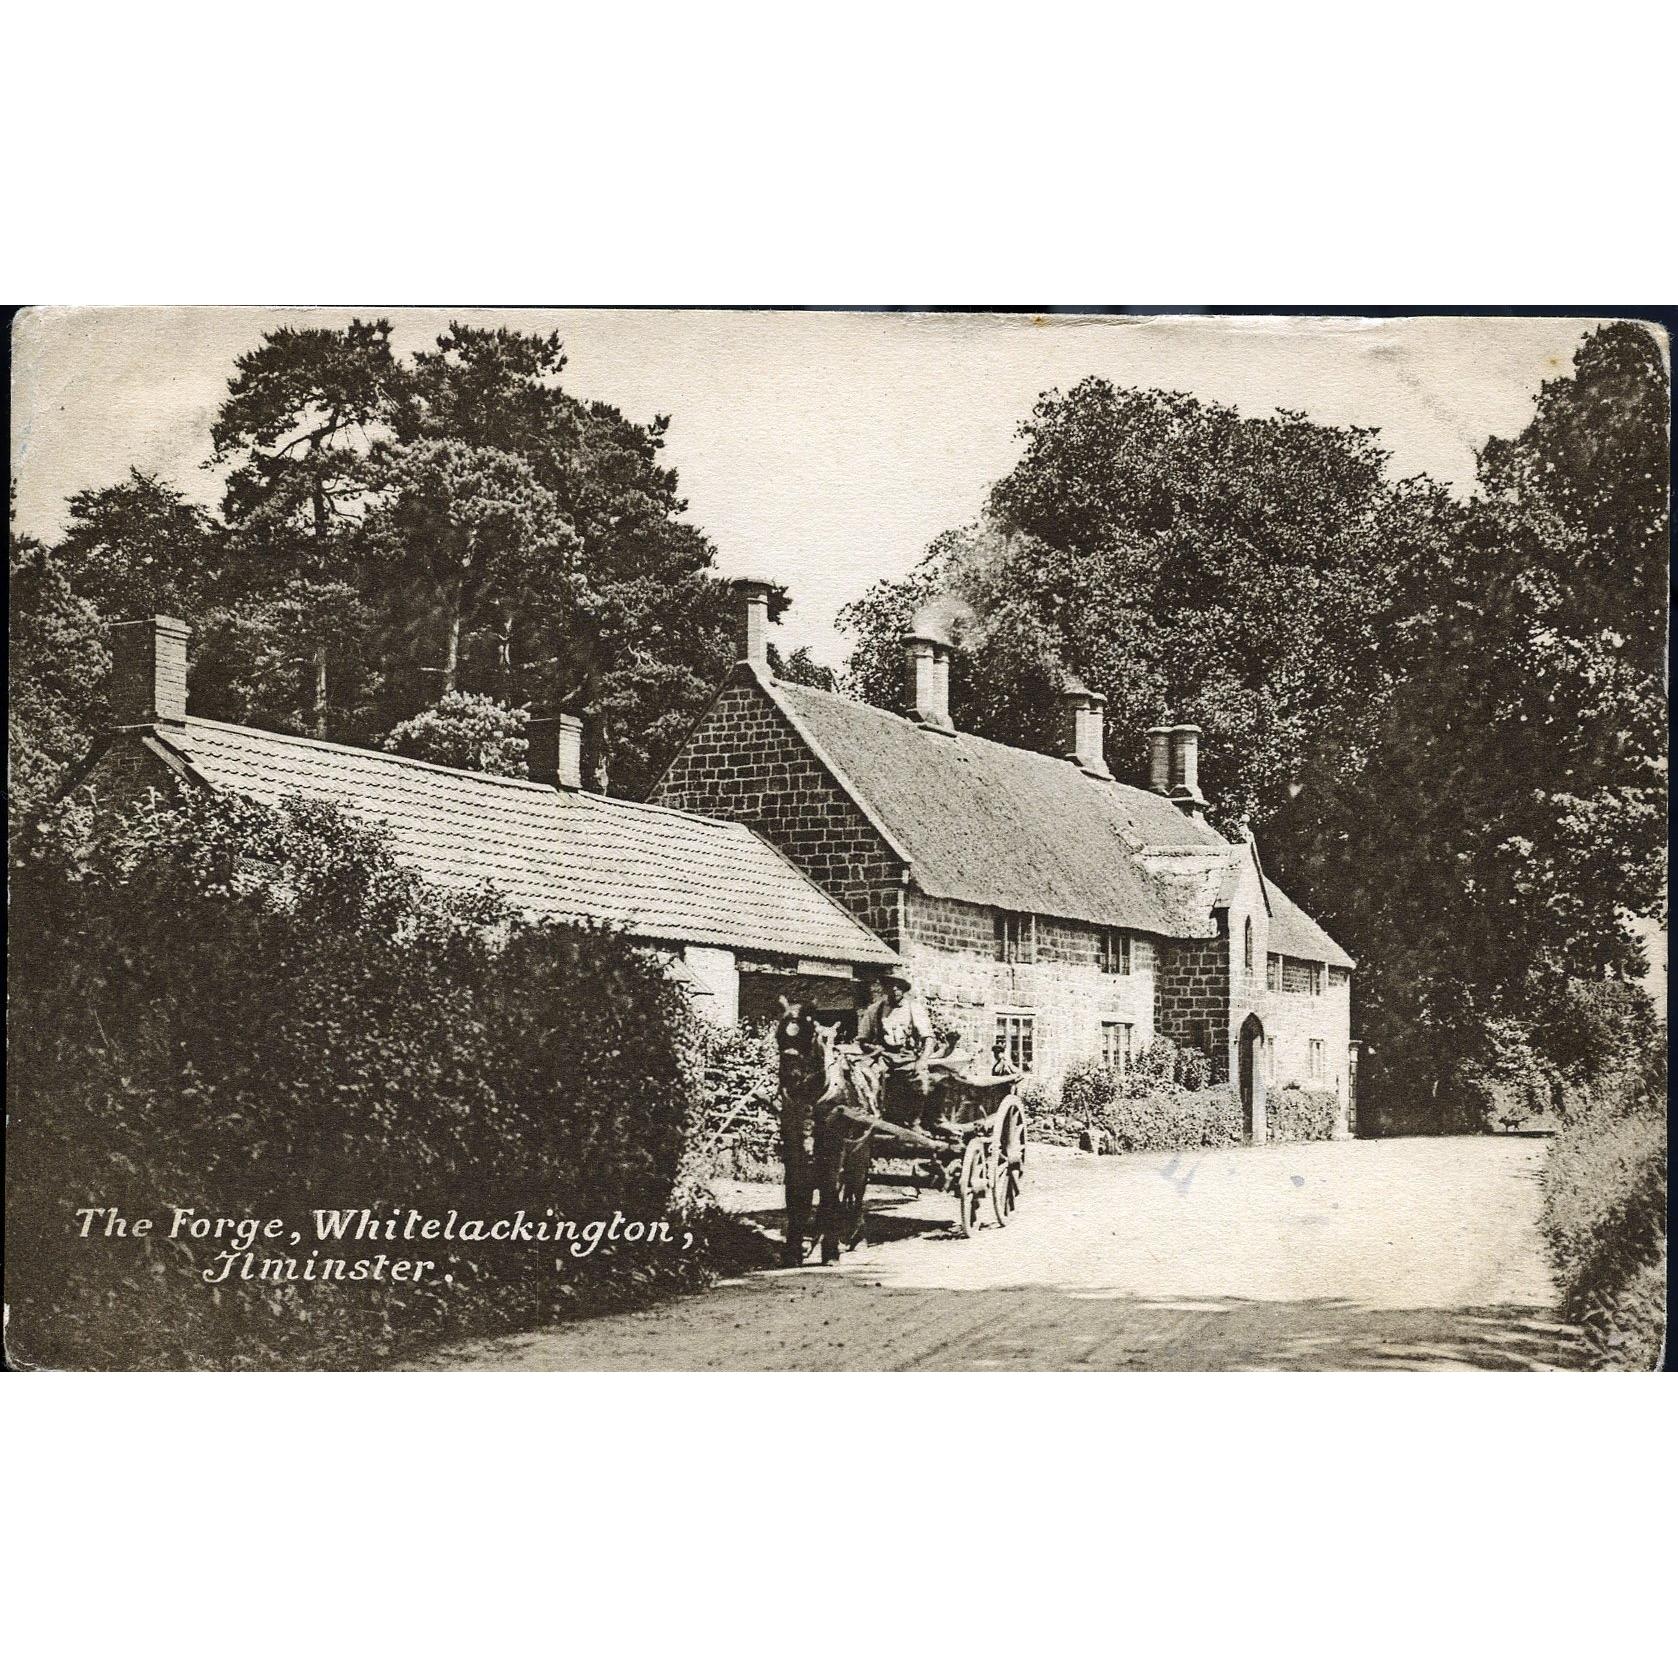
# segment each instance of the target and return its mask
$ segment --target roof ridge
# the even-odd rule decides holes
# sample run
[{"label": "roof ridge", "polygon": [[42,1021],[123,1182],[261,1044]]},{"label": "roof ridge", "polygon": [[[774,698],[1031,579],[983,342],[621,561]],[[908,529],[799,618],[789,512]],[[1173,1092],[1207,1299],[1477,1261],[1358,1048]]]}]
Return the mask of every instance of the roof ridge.
[{"label": "roof ridge", "polygon": [[[900,713],[833,690],[817,688],[805,683],[797,683],[771,677],[769,685],[792,688],[853,707],[912,729],[922,730],[923,725]],[[952,726],[949,737],[999,751],[1015,753],[1048,763],[1063,765],[1081,775],[1085,772],[1067,756],[1015,745],[986,735],[956,729]],[[1112,790],[1122,790],[1175,806],[1170,799],[1149,789],[1118,778],[1086,775],[1085,779]]]},{"label": "roof ridge", "polygon": [[564,789],[573,791],[573,795],[589,802],[614,807],[653,812],[679,820],[719,828],[741,830],[758,837],[746,823],[707,815],[649,801],[612,797],[611,795],[577,789]]},{"label": "roof ridge", "polygon": [[317,750],[369,757],[385,762],[405,764],[435,773],[520,787],[529,790],[559,793],[564,789],[526,777],[508,776],[444,765],[398,753],[307,736],[299,736],[189,714],[185,720],[187,725],[223,730],[238,734]]}]

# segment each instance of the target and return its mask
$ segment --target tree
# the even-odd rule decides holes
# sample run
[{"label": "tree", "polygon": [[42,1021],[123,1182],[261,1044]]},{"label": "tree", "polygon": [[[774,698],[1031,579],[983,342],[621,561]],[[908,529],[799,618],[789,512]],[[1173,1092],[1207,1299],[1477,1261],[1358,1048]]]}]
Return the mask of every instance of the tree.
[{"label": "tree", "polygon": [[[1630,918],[1660,913],[1665,873],[1664,691],[1643,662],[1650,637],[1642,561],[1613,547],[1606,508],[1622,507],[1618,526],[1630,543],[1649,509],[1639,471],[1627,471],[1615,493],[1613,459],[1648,461],[1648,437],[1635,447],[1630,436],[1666,398],[1664,368],[1644,360],[1645,390],[1616,385],[1612,399],[1546,385],[1524,439],[1483,450],[1484,492],[1450,516],[1448,536],[1383,640],[1400,676],[1373,718],[1372,744],[1355,776],[1318,761],[1303,771],[1304,793],[1271,828],[1268,853],[1330,900],[1336,933],[1365,957],[1358,998],[1366,1033],[1381,1040],[1370,1086],[1392,1103],[1473,1106],[1487,1083],[1506,1075],[1528,1050],[1560,1076],[1593,1075],[1579,1025],[1581,982],[1628,986],[1646,967]],[[1595,457],[1607,476],[1594,493],[1562,487],[1566,465],[1549,465],[1559,417],[1594,411],[1620,450]],[[1578,353],[1581,380],[1602,364],[1598,333]]]},{"label": "tree", "polygon": [[768,664],[773,676],[793,683],[833,692],[838,684],[834,670],[816,659],[807,645],[798,646],[791,654],[783,656],[771,642],[768,647]]},{"label": "tree", "polygon": [[[239,357],[212,429],[213,464],[230,465],[222,511],[229,531],[229,573],[211,632],[231,670],[225,680],[258,720],[302,724],[322,738],[333,727],[355,733],[378,682],[365,650],[372,624],[360,601],[356,532],[377,486],[372,444],[390,431],[405,385],[389,346],[390,324],[357,320],[342,330],[281,328],[266,334],[256,349]],[[240,652],[255,642],[262,648],[261,671],[242,670]],[[307,674],[302,694],[287,704],[294,671]]]},{"label": "tree", "polygon": [[132,469],[125,480],[102,489],[80,491],[68,498],[69,519],[54,554],[67,585],[107,621],[120,621],[161,614],[192,617],[200,612],[221,569],[220,532],[205,512],[155,476]]},{"label": "tree", "polygon": [[553,503],[555,541],[543,565],[559,561],[562,576],[539,575],[515,595],[497,590],[461,622],[461,678],[496,696],[547,711],[569,708],[588,712],[595,779],[610,777],[633,794],[645,788],[732,664],[732,599],[713,569],[712,545],[686,518],[675,474],[661,463],[668,417],[637,425],[607,403],[579,401],[562,388],[565,354],[559,337],[454,325],[415,360],[411,404],[403,411],[401,442],[452,439],[473,449],[494,450],[521,460]]},{"label": "tree", "polygon": [[528,742],[524,730],[529,718],[528,710],[504,706],[488,696],[455,692],[444,695],[436,705],[399,725],[384,739],[385,750],[439,764],[514,777],[527,775]]},{"label": "tree", "polygon": [[1391,676],[1378,641],[1380,620],[1430,546],[1442,492],[1425,482],[1393,484],[1372,431],[1325,427],[1288,412],[1257,420],[1186,395],[1120,389],[1095,377],[1043,397],[1021,429],[1023,458],[993,489],[978,523],[943,536],[904,583],[879,585],[843,615],[859,641],[848,666],[848,685],[876,702],[899,703],[900,635],[919,608],[947,593],[968,605],[951,682],[956,721],[1020,745],[1050,749],[1058,737],[1058,691],[1069,672],[1108,696],[1108,761],[1127,778],[1141,774],[1147,727],[1169,716],[1204,727],[1202,779],[1215,793],[1214,819],[1230,833],[1263,821],[1286,803],[1310,737],[1330,735],[1355,762]]},{"label": "tree", "polygon": [[387,585],[435,603],[441,662],[436,668],[445,697],[459,685],[463,632],[489,624],[502,631],[496,685],[504,694],[510,687],[512,631],[519,607],[538,597],[560,612],[582,581],[573,564],[578,545],[554,498],[523,457],[494,447],[475,446],[453,437],[421,438],[381,449],[378,462],[380,487],[387,497],[369,527],[370,551],[389,562],[382,567]]},{"label": "tree", "polygon": [[8,837],[14,842],[26,821],[52,798],[108,719],[103,698],[110,659],[99,613],[73,586],[66,564],[55,551],[17,529],[15,482],[10,496],[8,716]]}]

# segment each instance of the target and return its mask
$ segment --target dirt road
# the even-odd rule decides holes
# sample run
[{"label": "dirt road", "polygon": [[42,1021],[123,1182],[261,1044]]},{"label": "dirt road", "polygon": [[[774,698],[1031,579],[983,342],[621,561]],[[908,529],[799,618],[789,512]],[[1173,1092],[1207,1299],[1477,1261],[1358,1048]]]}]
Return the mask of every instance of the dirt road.
[{"label": "dirt road", "polygon": [[[951,1233],[952,1200],[878,1188],[870,1205],[869,1245],[835,1267],[764,1272],[650,1311],[458,1346],[432,1360],[431,1367],[558,1369],[1188,1369],[1557,1368],[1575,1363],[1574,1339],[1556,1320],[1536,1227],[1543,1141],[1491,1137],[1370,1141],[1102,1159],[1037,1147],[1016,1219],[966,1241]],[[771,1224],[774,1187],[720,1185],[733,1207]]]}]

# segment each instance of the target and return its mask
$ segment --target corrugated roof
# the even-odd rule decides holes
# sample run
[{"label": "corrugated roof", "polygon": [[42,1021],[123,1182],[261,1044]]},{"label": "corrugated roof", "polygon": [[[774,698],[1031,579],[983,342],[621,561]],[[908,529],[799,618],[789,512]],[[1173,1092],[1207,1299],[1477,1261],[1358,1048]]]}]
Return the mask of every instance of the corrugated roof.
[{"label": "corrugated roof", "polygon": [[[1091,777],[1069,761],[969,735],[934,732],[907,718],[835,694],[754,674],[767,693],[910,866],[915,884],[928,895],[1185,938],[1210,937],[1212,910],[1228,906],[1236,874],[1249,851],[1180,811],[1169,799],[1130,785]],[[1353,959],[1264,876],[1271,903],[1270,947],[1280,952],[1350,966]]]},{"label": "corrugated roof", "polygon": [[398,858],[441,887],[470,888],[489,880],[519,909],[536,917],[611,920],[650,940],[876,965],[896,959],[888,947],[769,844],[742,825],[522,780],[442,767],[399,756],[195,718],[161,738],[215,788],[273,803],[288,794],[333,801],[386,828]]}]

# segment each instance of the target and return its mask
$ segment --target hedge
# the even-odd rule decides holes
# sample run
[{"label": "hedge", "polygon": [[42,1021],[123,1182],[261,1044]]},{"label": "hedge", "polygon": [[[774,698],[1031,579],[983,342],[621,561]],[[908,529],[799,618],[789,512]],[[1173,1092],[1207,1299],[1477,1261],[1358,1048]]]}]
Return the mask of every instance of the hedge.
[{"label": "hedge", "polygon": [[36,840],[13,881],[7,1197],[8,1351],[19,1364],[61,1367],[235,1367],[376,1365],[433,1338],[522,1326],[611,1307],[702,1278],[704,1243],[603,1247],[587,1258],[534,1244],[404,1245],[400,1256],[435,1260],[424,1283],[201,1281],[216,1242],[80,1238],[76,1210],[112,1206],[154,1217],[177,1205],[229,1217],[278,1217],[309,1230],[313,1208],[448,1209],[488,1217],[547,1208],[580,1225],[601,1217],[708,1227],[689,1151],[701,1099],[692,1015],[660,965],[606,929],[516,923],[491,893],[442,894],[396,862],[385,839],[332,807],[294,802],[276,810],[204,793],[172,806],[93,820],[72,804]]},{"label": "hedge", "polygon": [[1267,1130],[1271,1141],[1315,1141],[1332,1139],[1339,1115],[1339,1097],[1334,1091],[1307,1089],[1292,1084],[1266,1092],[1265,1101]]},{"label": "hedge", "polygon": [[1592,1361],[1604,1368],[1652,1371],[1660,1362],[1666,1327],[1666,1263],[1667,1049],[1663,1041],[1633,1053],[1567,1100],[1559,1134],[1550,1145],[1544,1172],[1544,1226],[1563,1314],[1581,1329]]}]

